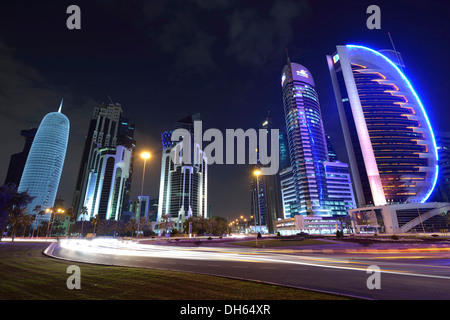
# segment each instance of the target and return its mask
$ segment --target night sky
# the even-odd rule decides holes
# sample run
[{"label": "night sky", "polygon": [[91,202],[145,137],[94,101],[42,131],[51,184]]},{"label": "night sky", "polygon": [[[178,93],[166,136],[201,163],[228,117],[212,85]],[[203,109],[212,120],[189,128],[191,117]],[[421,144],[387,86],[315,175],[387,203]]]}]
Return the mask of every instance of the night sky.
[{"label": "night sky", "polygon": [[[225,0],[79,1],[18,1],[0,3],[0,136],[2,147],[0,158],[0,182],[4,182],[11,154],[22,151],[24,142],[19,130],[38,126],[45,114],[58,110],[60,100],[64,98],[63,113],[68,116],[71,125],[68,149],[58,193],[70,207],[81,158],[81,154],[93,109],[99,103],[109,103],[108,95],[123,107],[124,113],[136,127],[137,152],[149,150],[153,157],[147,162],[144,192],[152,198],[158,197],[161,163],[161,132],[171,129],[175,121],[195,112],[202,113],[203,128],[234,129],[257,128],[269,109],[276,127],[285,130],[281,85],[281,71],[286,61],[286,47],[292,62],[304,65],[312,73],[320,101],[325,128],[341,160],[346,161],[341,129],[325,56],[334,53],[336,45],[361,44],[378,50],[392,48],[387,32],[391,33],[396,49],[401,53],[406,66],[405,73],[421,98],[436,132],[449,131],[450,71],[448,62],[450,51],[449,23],[450,5],[444,1],[306,1],[282,0],[264,1]],[[250,216],[250,167],[246,165],[211,165],[209,169],[208,195],[213,215],[235,218],[242,214]],[[81,30],[70,30],[66,28],[67,6],[77,4],[81,10]],[[381,7],[381,30],[368,30],[366,8],[373,3]],[[132,190],[133,197],[139,196],[143,163],[139,158],[135,163]]]}]

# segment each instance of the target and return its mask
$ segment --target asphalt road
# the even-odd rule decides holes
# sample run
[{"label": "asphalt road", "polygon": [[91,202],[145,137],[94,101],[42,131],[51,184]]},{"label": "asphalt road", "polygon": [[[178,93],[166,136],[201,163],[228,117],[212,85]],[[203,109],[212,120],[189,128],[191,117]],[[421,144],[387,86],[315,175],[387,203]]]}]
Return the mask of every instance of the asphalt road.
[{"label": "asphalt road", "polygon": [[[369,299],[394,300],[450,300],[450,252],[426,247],[416,250],[392,250],[388,249],[379,251],[337,251],[333,253],[329,250],[319,253],[306,253],[302,250],[288,249],[262,249],[231,247],[189,247],[137,244],[133,242],[101,241],[91,241],[84,240],[55,243],[47,250],[47,254],[57,257],[74,261],[111,265],[153,268],[199,273],[257,281],[340,294]],[[377,283],[373,278],[379,275],[380,288],[369,289],[367,285],[368,278],[372,277],[370,283]],[[381,273],[368,272],[368,266],[378,266]]]}]

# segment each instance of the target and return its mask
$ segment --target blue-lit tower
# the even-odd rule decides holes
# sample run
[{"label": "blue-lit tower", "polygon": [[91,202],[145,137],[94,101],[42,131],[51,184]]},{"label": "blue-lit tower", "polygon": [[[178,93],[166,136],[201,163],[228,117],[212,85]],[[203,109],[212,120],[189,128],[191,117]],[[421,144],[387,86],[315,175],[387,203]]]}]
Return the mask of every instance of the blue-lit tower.
[{"label": "blue-lit tower", "polygon": [[294,214],[309,215],[326,215],[330,212],[326,208],[327,194],[326,175],[323,163],[328,160],[327,146],[318,97],[312,76],[308,69],[298,63],[291,63],[288,57],[287,63],[282,72],[281,84],[283,92],[283,101],[291,165],[296,192],[298,211]]},{"label": "blue-lit tower", "polygon": [[426,202],[435,187],[438,174],[438,156],[434,135],[425,110],[417,94],[403,72],[403,63],[397,52],[387,50],[379,51],[356,45],[337,46],[337,51],[327,58],[347,150],[358,207],[373,205],[382,206],[386,204],[421,203]]},{"label": "blue-lit tower", "polygon": [[18,189],[19,192],[27,191],[29,195],[35,197],[28,207],[29,213],[39,204],[43,209],[53,207],[59,184],[65,158],[68,141],[70,124],[68,118],[61,112],[62,106],[62,101],[58,112],[51,112],[44,117],[40,124],[30,149]]}]

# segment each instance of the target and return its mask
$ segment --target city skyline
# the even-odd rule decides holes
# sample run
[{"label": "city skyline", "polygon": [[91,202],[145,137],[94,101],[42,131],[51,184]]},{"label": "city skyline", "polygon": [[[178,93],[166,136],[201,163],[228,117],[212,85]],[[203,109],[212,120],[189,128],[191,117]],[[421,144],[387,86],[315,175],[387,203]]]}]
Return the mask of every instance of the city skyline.
[{"label": "city skyline", "polygon": [[[261,120],[257,115],[270,110],[276,127],[283,128],[282,100],[279,90],[279,71],[284,63],[286,46],[289,51],[291,60],[308,66],[314,76],[324,119],[324,126],[342,162],[347,162],[342,142],[340,124],[333,121],[337,112],[325,57],[340,43],[354,43],[367,45],[378,50],[392,48],[386,32],[391,32],[398,51],[402,52],[407,68],[405,72],[430,113],[430,121],[435,131],[445,131],[445,117],[438,117],[448,94],[445,89],[449,76],[437,66],[448,45],[437,40],[446,33],[439,29],[434,21],[428,20],[429,36],[422,39],[423,45],[419,46],[408,30],[423,30],[413,23],[406,29],[403,24],[415,17],[430,19],[421,15],[421,6],[383,5],[383,24],[381,30],[368,30],[365,26],[367,2],[354,6],[344,4],[331,10],[306,2],[273,1],[258,9],[242,5],[229,6],[212,3],[208,8],[199,3],[176,12],[177,20],[168,16],[168,6],[164,1],[158,17],[156,8],[141,11],[147,15],[139,21],[143,24],[128,24],[117,15],[119,11],[126,17],[141,16],[133,3],[129,10],[117,5],[107,9],[98,3],[85,11],[82,2],[83,26],[78,34],[65,29],[66,15],[62,14],[58,21],[44,23],[36,18],[28,20],[37,24],[37,30],[33,31],[12,21],[18,10],[9,10],[11,16],[1,22],[13,24],[20,38],[0,33],[2,65],[11,65],[28,74],[28,79],[15,72],[11,86],[4,86],[7,98],[2,98],[2,124],[8,138],[1,161],[4,179],[11,154],[20,151],[24,143],[19,130],[37,126],[39,117],[51,111],[51,106],[64,97],[66,112],[72,124],[69,147],[58,196],[71,204],[76,177],[78,167],[88,123],[92,108],[111,99],[127,107],[127,115],[136,122],[137,151],[149,150],[155,156],[149,161],[144,194],[156,199],[159,190],[160,154],[160,134],[176,120],[189,113],[200,112],[207,127],[222,129],[256,128]],[[210,170],[209,200],[213,215],[233,217],[250,212],[248,179],[251,174],[250,166],[212,166]],[[255,27],[264,27],[263,16],[270,17],[269,22],[283,39],[274,47],[251,31]],[[41,50],[31,35],[45,30],[42,40],[55,44],[45,50]],[[262,55],[245,44],[245,36],[262,46],[268,46],[268,55]],[[327,17],[348,11],[355,16],[353,21],[338,19],[325,23]],[[66,8],[43,6],[38,11],[49,17]],[[139,175],[134,175],[131,198],[137,198],[141,181]],[[236,200],[225,209],[219,195],[226,191]],[[112,18],[102,26],[92,23],[96,15]],[[306,25],[316,29],[309,34],[297,35],[295,31]],[[275,14],[281,5],[292,8],[290,15]],[[430,10],[438,16],[444,16],[445,12],[435,4]],[[222,37],[227,54],[218,54]],[[246,30],[238,34],[233,32],[243,22]],[[20,97],[14,94],[18,88],[25,89],[26,94]],[[186,35],[191,35],[192,46],[182,41]],[[428,69],[419,63],[422,57],[426,57]],[[136,163],[134,172],[141,172],[141,163]],[[346,25],[342,32],[333,27],[341,24]],[[208,32],[202,27],[209,23],[213,26]],[[6,69],[5,78],[10,77],[12,71]],[[219,18],[215,24],[208,15]],[[174,90],[179,94],[174,96],[167,95]],[[30,84],[40,84],[32,91]],[[159,67],[152,64],[150,60],[158,61]],[[50,57],[45,54],[49,49],[53,52]],[[229,184],[235,185],[236,189],[230,190]],[[61,30],[54,26],[61,22]]]}]

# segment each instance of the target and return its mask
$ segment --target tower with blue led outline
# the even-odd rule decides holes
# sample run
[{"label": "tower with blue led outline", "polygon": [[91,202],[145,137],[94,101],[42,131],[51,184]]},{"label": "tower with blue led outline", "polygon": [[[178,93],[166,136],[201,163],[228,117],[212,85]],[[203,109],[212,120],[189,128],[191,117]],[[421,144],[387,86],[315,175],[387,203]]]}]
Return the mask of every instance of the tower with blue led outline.
[{"label": "tower with blue led outline", "polygon": [[337,46],[337,51],[327,58],[347,150],[357,202],[360,207],[373,205],[380,206],[387,204],[416,203],[426,202],[435,187],[438,174],[438,157],[434,134],[425,109],[416,92],[402,70],[403,64],[394,51],[392,55],[385,51],[378,51],[358,45]]},{"label": "tower with blue led outline", "polygon": [[315,83],[309,70],[300,64],[292,63],[288,57],[287,62],[282,71],[281,83],[283,94],[283,102],[286,125],[286,130],[296,196],[298,212],[291,214],[310,215],[330,215],[327,203],[328,199],[327,184],[324,162],[328,161],[328,152],[318,96],[315,87]]},{"label": "tower with blue led outline", "polygon": [[62,112],[62,100],[58,112],[52,112],[46,115],[41,122],[37,131],[29,152],[18,189],[19,192],[27,191],[30,196],[34,197],[33,201],[29,204],[28,208],[29,214],[38,205],[44,209],[53,207],[65,159],[68,141],[70,125],[69,120]]}]

